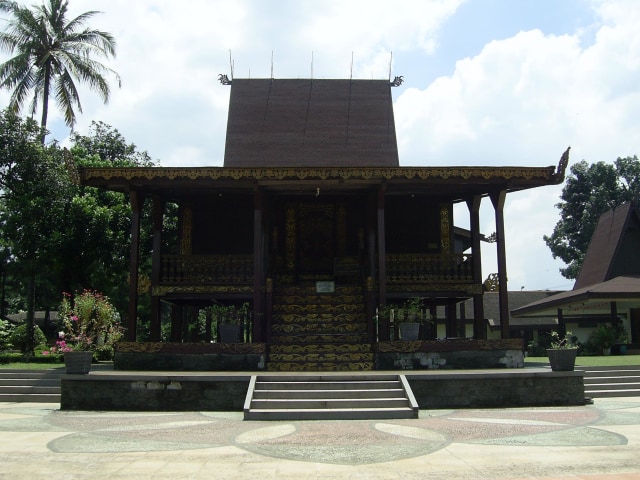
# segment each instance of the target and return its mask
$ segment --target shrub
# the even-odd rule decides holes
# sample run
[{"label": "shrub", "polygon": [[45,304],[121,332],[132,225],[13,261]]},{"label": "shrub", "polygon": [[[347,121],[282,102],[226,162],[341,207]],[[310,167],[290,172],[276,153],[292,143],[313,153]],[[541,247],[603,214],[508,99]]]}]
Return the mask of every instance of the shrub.
[{"label": "shrub", "polygon": [[[27,345],[27,324],[22,324],[14,328],[9,338],[9,342],[12,344],[13,348],[19,349],[20,351],[25,352]],[[34,344],[46,344],[47,340],[45,335],[40,328],[36,325],[34,325]]]},{"label": "shrub", "polygon": [[5,350],[12,348],[12,345],[10,341],[10,337],[13,330],[13,327],[9,321],[0,319],[0,351]]}]

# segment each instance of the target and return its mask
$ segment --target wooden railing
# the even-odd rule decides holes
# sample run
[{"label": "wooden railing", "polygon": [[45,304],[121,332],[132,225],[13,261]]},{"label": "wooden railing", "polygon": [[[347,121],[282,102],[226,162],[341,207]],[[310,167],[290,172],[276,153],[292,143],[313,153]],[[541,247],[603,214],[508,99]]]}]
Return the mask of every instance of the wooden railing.
[{"label": "wooden railing", "polygon": [[251,285],[253,281],[253,255],[162,255],[161,260],[160,285]]},{"label": "wooden railing", "polygon": [[472,254],[451,254],[441,255],[419,254],[386,254],[386,281],[388,285],[411,284],[473,283]]}]

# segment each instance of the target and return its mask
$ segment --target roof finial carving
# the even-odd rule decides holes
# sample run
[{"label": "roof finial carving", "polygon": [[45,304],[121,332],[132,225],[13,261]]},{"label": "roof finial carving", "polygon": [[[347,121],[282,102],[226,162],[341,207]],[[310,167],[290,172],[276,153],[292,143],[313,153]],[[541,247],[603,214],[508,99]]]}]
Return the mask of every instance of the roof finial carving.
[{"label": "roof finial carving", "polygon": [[569,159],[569,155],[571,147],[569,146],[566,150],[562,155],[559,162],[556,172],[554,175],[557,185],[564,181],[566,169],[568,165]]},{"label": "roof finial carving", "polygon": [[402,76],[396,76],[393,81],[391,81],[389,85],[392,87],[396,87],[401,85],[403,83],[404,79],[404,77]]}]

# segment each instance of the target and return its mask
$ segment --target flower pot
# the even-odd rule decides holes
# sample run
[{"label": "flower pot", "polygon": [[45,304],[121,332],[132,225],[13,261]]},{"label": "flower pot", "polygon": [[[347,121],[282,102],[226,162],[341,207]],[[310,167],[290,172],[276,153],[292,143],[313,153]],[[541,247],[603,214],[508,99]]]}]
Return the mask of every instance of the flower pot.
[{"label": "flower pot", "polygon": [[235,343],[239,342],[240,336],[240,326],[232,324],[219,324],[220,343]]},{"label": "flower pot", "polygon": [[391,338],[391,324],[387,318],[379,318],[378,325],[378,341],[389,341]]},{"label": "flower pot", "polygon": [[67,374],[86,374],[90,372],[93,355],[93,352],[83,351],[64,352],[64,361]]},{"label": "flower pot", "polygon": [[552,371],[573,371],[575,366],[575,361],[577,354],[577,348],[566,348],[562,349],[547,349],[547,353]]},{"label": "flower pot", "polygon": [[402,323],[399,325],[400,329],[400,339],[403,340],[413,341],[418,340],[419,336],[419,332],[420,324],[418,323]]}]

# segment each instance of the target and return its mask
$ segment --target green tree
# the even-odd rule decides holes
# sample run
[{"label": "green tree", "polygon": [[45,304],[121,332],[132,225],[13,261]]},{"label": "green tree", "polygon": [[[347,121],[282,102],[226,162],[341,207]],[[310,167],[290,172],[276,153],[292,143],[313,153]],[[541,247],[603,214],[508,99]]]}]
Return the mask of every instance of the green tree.
[{"label": "green tree", "polygon": [[[85,288],[97,290],[106,294],[120,312],[127,312],[131,221],[132,215],[129,197],[121,193],[84,186],[76,186],[73,200],[67,207],[64,218],[64,232],[59,245],[60,261],[55,271],[58,283],[63,291],[70,292]],[[117,129],[102,122],[92,122],[88,135],[73,134],[71,138],[72,144],[70,148],[75,163],[80,167],[147,167],[155,164],[147,151],[140,151],[135,144],[127,142]],[[143,207],[141,222],[141,250],[143,259],[149,259],[152,249],[152,215],[151,202],[147,201]],[[163,239],[166,245],[175,245],[177,233],[177,205],[170,203],[165,206]],[[150,276],[151,266],[147,260],[140,267],[140,275]],[[145,317],[148,307],[143,299],[139,306],[141,319]]]},{"label": "green tree", "polygon": [[34,315],[36,296],[36,282],[41,272],[46,272],[52,268],[52,261],[55,256],[55,243],[50,240],[57,235],[59,221],[62,216],[70,185],[69,178],[63,159],[63,151],[56,145],[45,147],[39,142],[43,131],[33,120],[23,120],[6,109],[0,116],[0,224],[3,246],[19,277],[25,279],[25,292],[27,316],[27,336],[26,353],[33,352]]},{"label": "green tree", "polygon": [[31,97],[30,114],[34,116],[40,101],[42,105],[41,127],[46,128],[47,124],[49,97],[52,92],[58,106],[64,114],[66,124],[73,129],[76,119],[76,110],[81,113],[82,108],[76,83],[79,79],[99,94],[105,103],[109,101],[110,89],[106,76],[113,73],[120,84],[120,78],[116,72],[93,58],[97,56],[106,58],[115,57],[115,40],[109,33],[85,27],[87,21],[99,12],[88,11],[71,20],[67,20],[68,0],[51,0],[30,9],[10,0],[0,0],[0,10],[10,14],[7,29],[0,33],[0,50],[16,55],[0,66],[0,87],[12,90],[9,107],[16,113],[20,111],[29,97]]},{"label": "green tree", "polygon": [[578,276],[591,238],[601,214],[627,201],[637,199],[640,194],[640,163],[636,155],[632,157],[618,158],[613,164],[602,162],[588,164],[585,160],[572,165],[561,195],[561,202],[555,205],[560,211],[560,218],[550,236],[543,237],[554,258],[560,258],[568,266],[560,270],[565,278],[574,279]]}]

